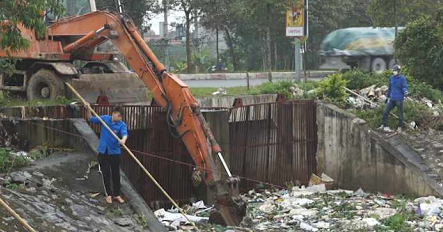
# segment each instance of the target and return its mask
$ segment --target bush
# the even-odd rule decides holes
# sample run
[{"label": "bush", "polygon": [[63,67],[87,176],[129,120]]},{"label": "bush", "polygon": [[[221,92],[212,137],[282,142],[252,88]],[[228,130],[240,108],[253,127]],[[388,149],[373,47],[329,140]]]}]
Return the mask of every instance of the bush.
[{"label": "bush", "polygon": [[367,72],[364,72],[360,70],[356,69],[343,73],[343,78],[348,81],[347,82],[347,88],[351,89],[356,90],[362,89],[371,85],[371,74]]},{"label": "bush", "polygon": [[343,73],[343,78],[348,81],[347,82],[347,88],[355,90],[359,90],[363,89],[372,85],[388,85],[389,83],[389,77],[393,74],[390,70],[385,72],[381,74],[378,74],[366,72],[356,69]]},{"label": "bush", "polygon": [[15,156],[11,153],[11,149],[7,148],[0,148],[0,173],[4,173],[9,171],[13,168],[17,167],[21,167],[25,166],[29,164],[29,160],[24,157],[20,156]]},{"label": "bush", "polygon": [[292,94],[293,82],[289,81],[279,81],[277,82],[267,82],[262,84],[257,87],[256,92],[257,90],[259,94],[281,94],[285,95],[286,99],[291,99],[293,98]]},{"label": "bush", "polygon": [[407,76],[410,96],[414,98],[422,98],[424,97],[436,103],[440,101],[443,101],[443,94],[440,90],[436,89],[434,89],[431,85],[424,82],[421,82],[414,78],[410,76]]},{"label": "bush", "polygon": [[333,103],[342,104],[346,102],[347,98],[346,86],[347,82],[343,77],[341,73],[335,73],[320,81],[318,85],[319,85],[318,92],[317,90],[317,95],[319,98],[332,101]]},{"label": "bush", "polygon": [[437,88],[442,89],[443,87],[443,66],[441,65],[443,61],[443,49],[441,45],[443,44],[443,27],[442,22],[439,17],[433,18],[430,16],[422,16],[421,18],[407,25],[405,29],[400,32],[395,42],[397,54],[396,54],[402,63],[407,66],[409,74],[417,78],[418,80],[426,82]]}]

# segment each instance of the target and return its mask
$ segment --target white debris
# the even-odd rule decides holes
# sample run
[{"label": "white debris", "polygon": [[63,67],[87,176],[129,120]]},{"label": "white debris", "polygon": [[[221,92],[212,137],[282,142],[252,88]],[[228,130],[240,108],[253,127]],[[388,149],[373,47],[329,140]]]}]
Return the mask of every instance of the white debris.
[{"label": "white debris", "polygon": [[219,88],[216,92],[214,92],[211,94],[215,96],[222,95],[227,95],[227,92],[225,88],[223,87]]},{"label": "white debris", "polygon": [[300,229],[302,229],[306,231],[318,231],[318,229],[313,227],[310,225],[304,222],[301,222],[300,225]]},{"label": "white debris", "polygon": [[[178,213],[174,213],[168,212],[163,209],[158,210],[154,212],[155,215],[162,223],[176,227],[180,225],[182,223],[187,223],[186,219],[182,214]],[[186,215],[187,218],[192,222],[196,223],[204,221],[208,221],[210,219],[207,217],[199,217],[190,215]]]}]

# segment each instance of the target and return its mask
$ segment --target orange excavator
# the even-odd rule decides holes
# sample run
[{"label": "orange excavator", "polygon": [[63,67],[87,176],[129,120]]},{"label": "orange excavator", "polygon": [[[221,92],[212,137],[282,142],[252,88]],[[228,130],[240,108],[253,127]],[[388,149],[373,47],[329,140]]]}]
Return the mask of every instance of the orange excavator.
[{"label": "orange excavator", "polygon": [[[232,226],[239,225],[246,212],[246,203],[238,196],[239,178],[232,175],[223,157],[219,146],[200,111],[200,107],[185,83],[172,74],[168,73],[163,65],[156,57],[145,42],[131,19],[127,16],[116,12],[96,11],[92,0],[64,0],[68,12],[70,12],[69,4],[92,3],[71,11],[75,15],[49,22],[46,39],[37,41],[32,31],[20,27],[22,36],[30,41],[30,49],[9,54],[13,57],[20,59],[17,65],[19,72],[24,78],[23,83],[29,90],[29,85],[33,86],[32,93],[27,93],[28,97],[50,97],[63,94],[65,81],[75,85],[80,85],[83,94],[88,94],[87,87],[91,88],[92,82],[76,83],[84,75],[100,70],[102,74],[101,85],[109,79],[109,84],[119,78],[126,78],[127,85],[133,87],[133,81],[139,81],[150,90],[156,103],[166,109],[168,126],[174,136],[183,140],[197,167],[197,171],[205,180],[210,198],[214,200],[217,211],[213,212],[209,219],[213,222]],[[99,53],[96,48],[109,40],[116,47],[137,76],[137,80],[132,80],[131,74],[121,63],[114,60],[114,54]],[[80,71],[73,67],[73,61],[90,61]],[[222,175],[216,165],[218,159],[227,175]],[[0,57],[7,57],[6,51],[0,51]],[[125,88],[125,86],[118,86],[110,85],[109,88]],[[89,9],[90,13],[82,14]],[[108,89],[101,90],[109,93]]]}]

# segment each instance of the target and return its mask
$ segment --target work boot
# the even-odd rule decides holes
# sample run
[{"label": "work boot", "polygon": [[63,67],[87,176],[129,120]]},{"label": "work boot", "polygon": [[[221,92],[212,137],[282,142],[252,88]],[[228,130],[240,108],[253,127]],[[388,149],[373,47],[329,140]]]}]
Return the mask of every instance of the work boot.
[{"label": "work boot", "polygon": [[112,204],[112,197],[111,196],[107,196],[106,198],[106,202],[109,204]]},{"label": "work boot", "polygon": [[382,125],[378,128],[376,129],[380,130],[383,130],[385,127],[386,126]]},{"label": "work boot", "polygon": [[394,132],[388,127],[384,127],[383,130],[384,132],[389,133]]}]

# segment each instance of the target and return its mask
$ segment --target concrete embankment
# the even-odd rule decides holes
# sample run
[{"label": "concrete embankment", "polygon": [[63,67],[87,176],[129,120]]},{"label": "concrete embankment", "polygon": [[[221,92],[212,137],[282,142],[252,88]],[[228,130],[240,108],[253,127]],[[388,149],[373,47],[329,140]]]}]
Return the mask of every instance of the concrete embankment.
[{"label": "concrete embankment", "polygon": [[[83,119],[75,119],[57,120],[2,118],[0,121],[15,144],[24,149],[27,150],[43,144],[48,147],[67,148],[74,149],[77,153],[68,152],[37,162],[34,167],[28,168],[30,172],[37,170],[49,177],[61,180],[68,190],[75,192],[80,192],[93,193],[102,191],[102,184],[100,176],[97,176],[96,172],[91,172],[90,178],[82,182],[75,179],[82,176],[88,169],[88,165],[94,160],[97,153],[96,148],[98,144],[98,139],[95,133]],[[132,221],[132,214],[142,215],[146,221],[147,227],[146,231],[167,231],[164,227],[157,219],[151,210],[140,195],[136,191],[122,171],[122,191],[128,203],[132,207],[124,207],[129,214],[127,222]],[[125,229],[121,229],[116,225],[116,230],[109,231],[128,231]],[[112,225],[105,221],[106,228],[113,228]],[[71,221],[67,221],[74,226],[76,225]],[[91,206],[94,210],[98,207]],[[103,205],[98,208],[103,209]],[[93,184],[89,184],[92,180]]]},{"label": "concrete embankment", "polygon": [[[271,74],[268,72],[253,72],[249,73],[218,73],[196,74],[176,74],[180,79],[185,81],[192,80],[236,80],[247,79],[248,74],[250,79],[269,79],[272,75],[272,79],[294,79],[295,75],[295,72],[272,72]],[[322,78],[330,74],[334,73],[334,71],[307,71],[307,78]],[[304,77],[304,73],[302,73],[302,77]]]},{"label": "concrete embankment", "polygon": [[414,196],[443,196],[443,189],[429,173],[429,168],[422,164],[420,156],[397,136],[385,136],[370,129],[366,122],[343,110],[331,105],[319,104],[317,111],[318,137],[318,149],[317,156],[319,173],[325,173],[335,179],[340,188],[356,190],[360,187],[366,191],[394,194],[404,194]]}]

